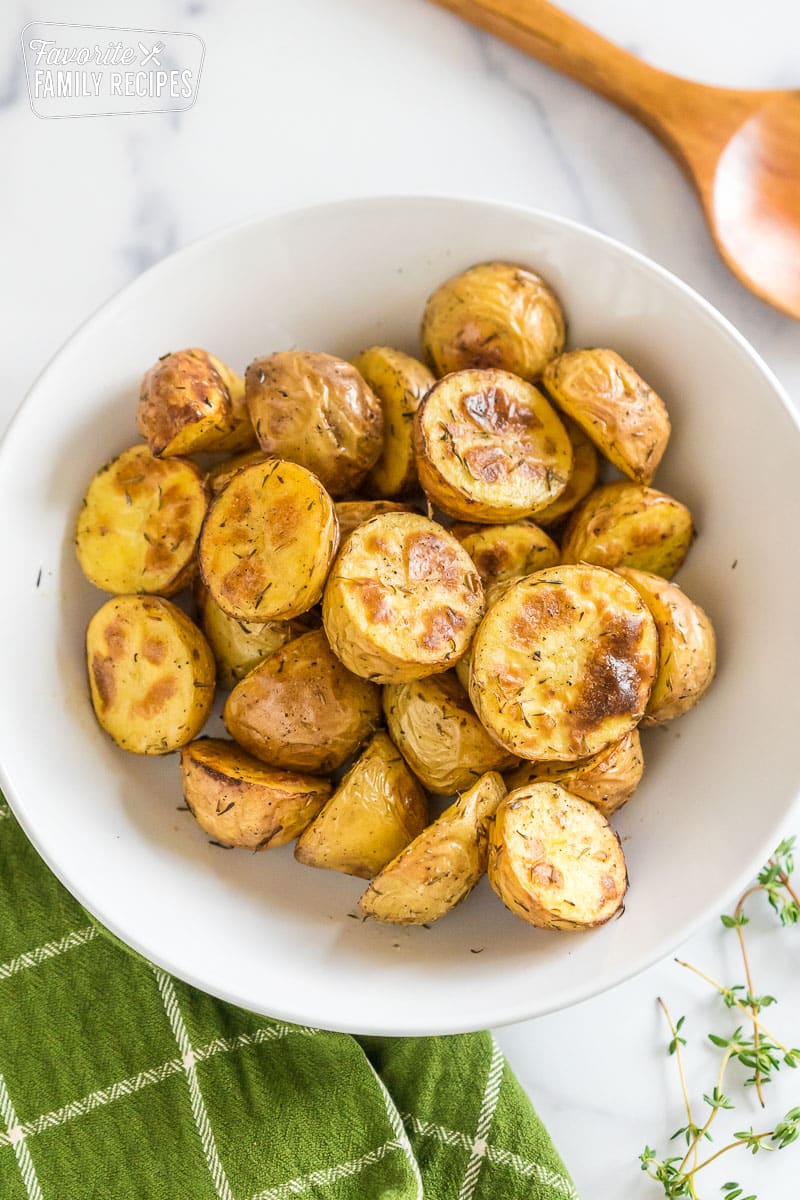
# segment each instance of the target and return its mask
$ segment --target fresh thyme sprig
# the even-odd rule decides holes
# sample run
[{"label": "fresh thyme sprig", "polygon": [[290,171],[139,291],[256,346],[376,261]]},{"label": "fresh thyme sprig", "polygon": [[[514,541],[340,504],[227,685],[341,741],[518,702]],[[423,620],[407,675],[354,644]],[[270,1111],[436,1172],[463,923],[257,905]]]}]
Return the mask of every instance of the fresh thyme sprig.
[{"label": "fresh thyme sprig", "polygon": [[[800,1107],[793,1108],[769,1129],[758,1133],[752,1128],[733,1132],[729,1141],[703,1158],[700,1149],[714,1140],[710,1129],[720,1113],[734,1109],[734,1103],[723,1089],[731,1062],[738,1062],[748,1073],[743,1085],[755,1087],[760,1103],[764,1106],[763,1088],[782,1067],[800,1067],[800,1049],[785,1045],[767,1028],[761,1018],[762,1011],[776,1003],[775,996],[755,992],[744,931],[750,920],[745,910],[752,897],[762,892],[783,926],[800,924],[800,896],[791,883],[795,838],[782,841],[752,885],[741,896],[732,914],[721,916],[723,927],[736,930],[746,983],[726,986],[695,965],[676,958],[676,962],[715,988],[727,1009],[739,1011],[747,1018],[751,1032],[747,1034],[742,1023],[729,1034],[709,1033],[708,1040],[722,1052],[715,1087],[703,1096],[705,1118],[701,1122],[695,1115],[698,1106],[692,1104],[686,1077],[683,1051],[687,1044],[684,1016],[674,1021],[664,1000],[658,998],[671,1035],[667,1050],[676,1060],[687,1122],[673,1133],[671,1141],[682,1141],[686,1147],[685,1154],[659,1157],[657,1151],[647,1145],[640,1156],[641,1169],[662,1186],[666,1200],[701,1200],[695,1186],[698,1174],[725,1154],[743,1148],[753,1154],[784,1149],[800,1138]],[[758,1200],[754,1194],[748,1193],[735,1181],[722,1184],[723,1200]]]}]

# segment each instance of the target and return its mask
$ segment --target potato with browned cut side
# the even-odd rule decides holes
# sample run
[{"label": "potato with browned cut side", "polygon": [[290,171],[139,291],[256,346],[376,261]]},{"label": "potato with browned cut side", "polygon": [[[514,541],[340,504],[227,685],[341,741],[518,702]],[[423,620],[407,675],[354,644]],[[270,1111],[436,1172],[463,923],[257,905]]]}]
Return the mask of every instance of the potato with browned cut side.
[{"label": "potato with browned cut side", "polygon": [[248,754],[233,742],[224,739],[202,738],[192,742],[181,751],[181,769],[183,792],[188,806],[200,826],[213,839],[225,845],[258,851],[283,845],[297,837],[317,814],[331,794],[332,787],[328,779],[274,769]]},{"label": "potato with browned cut side", "polygon": [[509,793],[497,809],[490,837],[488,872],[491,885],[506,906],[525,921],[542,929],[585,930],[603,924],[621,912],[628,884],[626,865],[619,840],[596,807],[553,782],[536,782]]},{"label": "potato with browned cut side", "polygon": [[159,596],[125,595],[109,599],[92,617],[87,628],[86,647],[91,700],[99,724],[120,747],[137,754],[162,755],[181,747],[196,737],[208,717],[213,702],[215,683],[214,657],[202,633],[179,608]]},{"label": "potato with browned cut side", "polygon": [[488,590],[496,583],[524,576],[558,563],[560,559],[560,550],[554,541],[532,521],[523,520],[510,524],[483,526],[452,526],[450,532],[459,539],[475,564],[488,597]]},{"label": "potato with browned cut side", "polygon": [[687,554],[694,536],[691,513],[683,503],[658,490],[622,481],[598,487],[572,514],[562,541],[562,555],[565,562],[587,562],[613,569],[627,567],[650,572],[669,578],[678,570]]},{"label": "potato with browned cut side", "polygon": [[489,826],[499,804],[506,793],[502,779],[497,773],[487,773],[478,780],[374,877],[358,903],[363,915],[387,922],[401,924],[426,924],[440,918],[465,899],[485,872],[487,867]]},{"label": "potato with browned cut side", "polygon": [[128,449],[99,470],[91,480],[78,517],[75,537],[76,553],[84,574],[95,586],[109,592],[173,595],[191,580],[196,567],[195,550],[207,507],[207,497],[201,474],[192,463],[182,459],[157,459],[144,444]]},{"label": "potato with browned cut side", "polygon": [[567,416],[561,413],[561,419],[572,446],[573,456],[573,466],[566,486],[559,496],[551,504],[536,513],[536,523],[546,528],[554,526],[570,513],[592,490],[597,482],[599,467],[598,455],[594,445],[579,426]]},{"label": "potato with browned cut side", "polygon": [[323,624],[333,650],[352,672],[379,683],[400,682],[446,671],[466,651],[483,611],[483,590],[473,563],[459,542],[440,525],[415,513],[391,513],[376,517],[356,528],[346,541],[332,569],[323,598]]},{"label": "potato with browned cut side", "polygon": [[153,453],[160,456],[184,455],[204,451],[238,451],[255,445],[255,435],[245,403],[244,381],[219,359],[202,349],[193,348],[164,355],[146,373],[141,383],[138,412],[138,427]]},{"label": "potato with browned cut side", "polygon": [[339,524],[340,538],[340,546],[351,532],[360,525],[376,516],[380,516],[392,512],[417,512],[418,508],[414,504],[387,500],[354,500],[336,502],[335,509]]},{"label": "potato with browned cut side", "polygon": [[302,618],[289,621],[246,622],[227,615],[214,600],[206,586],[198,578],[195,582],[194,595],[198,620],[213,652],[217,666],[217,680],[221,687],[232,688],[251,670],[271,653],[311,628]]},{"label": "potato with browned cut side", "polygon": [[295,848],[295,859],[304,864],[370,879],[421,832],[427,821],[427,799],[387,734],[379,731],[352,766],[320,813],[301,836]]},{"label": "potato with browned cut side", "polygon": [[525,762],[505,775],[505,781],[510,791],[531,783],[543,781],[556,782],[578,797],[592,803],[604,816],[609,817],[630,799],[640,782],[643,774],[644,763],[638,729],[633,729],[608,748],[589,758],[570,763]]},{"label": "potato with browned cut side", "polygon": [[380,456],[367,477],[365,486],[369,494],[389,498],[406,494],[417,487],[417,475],[413,442],[413,418],[421,400],[436,380],[426,366],[406,353],[387,346],[373,346],[354,357],[353,364],[381,402],[383,410],[383,444]]}]

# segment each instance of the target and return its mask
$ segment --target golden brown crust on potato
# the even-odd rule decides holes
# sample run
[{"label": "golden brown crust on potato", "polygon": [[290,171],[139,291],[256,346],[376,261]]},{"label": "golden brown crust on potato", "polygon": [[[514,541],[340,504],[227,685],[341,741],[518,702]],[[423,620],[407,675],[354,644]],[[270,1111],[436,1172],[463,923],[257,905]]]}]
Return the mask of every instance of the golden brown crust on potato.
[{"label": "golden brown crust on potato", "polygon": [[392,513],[374,518],[358,527],[346,541],[330,574],[323,601],[323,622],[332,648],[346,666],[355,673],[381,683],[400,682],[446,671],[466,650],[483,611],[483,591],[472,561],[459,542],[438,524],[414,513]]},{"label": "golden brown crust on potato", "polygon": [[385,346],[372,346],[353,358],[353,364],[380,401],[383,409],[383,443],[380,456],[366,478],[366,489],[370,495],[388,498],[404,495],[417,488],[417,475],[413,445],[413,418],[421,400],[436,380],[425,365],[401,351]]},{"label": "golden brown crust on potato", "polygon": [[195,582],[194,592],[198,621],[213,652],[217,666],[217,680],[219,686],[230,689],[261,661],[274,651],[310,628],[302,619],[290,621],[247,622],[228,616],[217,604],[200,579]]},{"label": "golden brown crust on potato", "polygon": [[558,782],[574,795],[591,803],[607,818],[629,800],[643,776],[644,763],[638,729],[634,729],[605,750],[589,758],[573,763],[546,763],[526,762],[504,776],[510,791],[534,782],[543,781]]},{"label": "golden brown crust on potato", "polygon": [[76,525],[76,553],[85,576],[97,587],[113,593],[142,593],[172,595],[189,581],[195,569],[195,549],[208,503],[202,477],[194,464],[182,459],[156,459],[145,445],[138,445],[127,450],[98,471],[89,484]]},{"label": "golden brown crust on potato", "polygon": [[380,692],[376,686],[350,673],[331,651],[323,630],[314,630],[289,642],[261,662],[230,692],[222,717],[231,736],[256,757],[278,768],[326,774],[342,765],[359,748],[381,722]]},{"label": "golden brown crust on potato", "polygon": [[467,521],[494,524],[525,518],[550,505],[565,488],[572,469],[572,447],[566,432],[552,406],[534,386],[502,370],[467,370],[445,376],[427,393],[414,418],[414,443],[419,481],[432,503],[449,515]]},{"label": "golden brown crust on potato", "polygon": [[259,449],[255,449],[223,460],[217,463],[206,472],[205,479],[207,487],[212,497],[218,495],[228,484],[233,476],[244,467],[249,466],[267,461],[268,456]]},{"label": "golden brown crust on potato", "polygon": [[246,370],[246,391],[248,407],[260,446],[267,454],[297,462],[314,473],[333,497],[343,496],[357,489],[380,455],[383,443],[383,417],[380,402],[356,369],[346,361],[327,354],[298,351],[284,351],[255,360]]},{"label": "golden brown crust on potato", "polygon": [[486,591],[496,583],[525,576],[552,565],[556,565],[560,560],[560,550],[554,541],[533,522],[524,520],[510,524],[472,527],[462,534],[459,526],[453,526],[450,532],[460,540],[474,562]]},{"label": "golden brown crust on potato", "polygon": [[261,622],[300,616],[319,601],[338,542],[338,526],[332,500],[317,478],[300,465],[279,460],[271,460],[239,470],[211,504],[199,542],[199,565],[203,581],[222,610],[243,621]]},{"label": "golden brown crust on potato", "polygon": [[193,348],[165,355],[146,372],[141,384],[137,419],[138,427],[153,453],[159,456],[189,454],[201,451],[243,450],[255,444],[255,435],[244,400],[244,381],[220,360],[203,349]]},{"label": "golden brown crust on potato", "polygon": [[562,414],[561,419],[572,446],[573,454],[573,466],[565,489],[552,504],[536,513],[536,520],[539,525],[549,528],[557,523],[574,509],[592,490],[596,485],[599,467],[598,455],[594,445],[579,426],[568,417]]},{"label": "golden brown crust on potato", "polygon": [[209,715],[214,695],[215,673],[214,658],[201,632],[180,609],[161,597],[123,594],[108,601],[92,616],[87,629],[86,648],[91,700],[99,724],[121,748],[140,754],[161,755],[179,748],[196,737]]},{"label": "golden brown crust on potato", "polygon": [[538,377],[548,361],[563,350],[565,335],[565,322],[560,303],[549,285],[535,273],[512,263],[496,261],[478,264],[443,283],[428,299],[422,320],[421,337],[424,356],[438,376],[469,368],[498,368],[531,380]]},{"label": "golden brown crust on potato", "polygon": [[585,930],[602,924],[621,911],[627,886],[627,871],[620,842],[596,807],[572,794],[556,783],[538,782],[510,792],[498,807],[490,836],[488,872],[492,887],[509,910],[531,924],[544,929]]},{"label": "golden brown crust on potato", "polygon": [[385,500],[353,500],[336,502],[335,508],[339,524],[340,538],[340,547],[344,542],[345,538],[356,528],[375,516],[380,516],[390,512],[417,512],[418,510],[414,504]]},{"label": "golden brown crust on potato", "polygon": [[442,917],[466,897],[486,870],[488,855],[488,829],[495,812],[506,791],[501,777],[495,773],[487,773],[478,780],[376,875],[360,899],[359,906],[364,915],[395,924],[426,924]]},{"label": "golden brown crust on potato", "polygon": [[427,802],[424,793],[387,735],[379,731],[346,775],[321,812],[301,836],[295,848],[295,859],[306,865],[333,870],[369,879],[421,832],[427,821]]},{"label": "golden brown crust on potato", "polygon": [[598,487],[573,513],[568,523],[562,543],[562,555],[565,562],[588,562],[614,569],[625,566],[654,573],[669,578],[679,569],[690,547],[694,534],[691,514],[686,506],[661,491],[622,481]]},{"label": "golden brown crust on potato", "polygon": [[292,840],[304,830],[330,796],[332,788],[327,779],[272,769],[248,754],[233,742],[224,739],[202,738],[192,742],[181,751],[181,769],[183,793],[189,808],[203,830],[216,841],[226,845],[258,851],[279,846]]},{"label": "golden brown crust on potato", "polygon": [[475,637],[472,649],[469,694],[481,721],[501,745],[523,758],[544,761],[572,761],[599,753],[634,727],[644,714],[656,671],[658,646],[655,622],[635,588],[612,571],[585,564],[550,568],[510,584],[488,612]]}]

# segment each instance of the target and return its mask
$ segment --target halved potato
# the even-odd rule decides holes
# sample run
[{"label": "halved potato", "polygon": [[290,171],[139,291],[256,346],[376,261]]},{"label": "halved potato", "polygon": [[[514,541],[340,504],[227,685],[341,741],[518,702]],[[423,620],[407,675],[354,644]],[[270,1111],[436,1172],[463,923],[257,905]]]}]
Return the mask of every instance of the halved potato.
[{"label": "halved potato", "polygon": [[389,512],[413,512],[418,511],[414,504],[383,500],[353,500],[336,502],[335,508],[339,524],[340,538],[340,545],[342,545],[346,537],[357,527],[373,517],[383,515]]},{"label": "halved potato", "polygon": [[659,637],[659,666],[642,725],[656,725],[678,717],[698,703],[712,682],[716,668],[716,641],[713,626],[705,611],[689,599],[678,585],[667,582],[658,575],[620,567],[619,573],[635,587],[654,617]]},{"label": "halved potato", "polygon": [[383,411],[383,446],[380,456],[367,477],[366,486],[369,493],[381,497],[393,497],[402,495],[414,490],[417,484],[417,475],[413,445],[413,418],[421,400],[435,381],[434,375],[422,363],[401,351],[385,346],[373,346],[353,358],[353,364],[382,403]]},{"label": "halved potato", "polygon": [[519,757],[542,761],[572,761],[599,753],[635,727],[644,714],[657,669],[658,641],[654,620],[635,588],[614,572],[586,564],[550,568],[507,585],[507,591],[491,606],[475,637],[472,650],[469,694],[480,719],[495,739]]},{"label": "halved potato", "polygon": [[75,541],[77,557],[87,579],[98,588],[116,593],[174,594],[189,582],[195,569],[195,549],[207,508],[207,497],[201,474],[193,464],[183,459],[156,459],[146,445],[135,445],[101,468],[91,480],[77,520]]},{"label": "halved potato", "polygon": [[488,871],[490,882],[497,895],[512,912],[531,924],[544,929],[583,930],[605,923],[621,910],[628,884],[626,865],[619,840],[598,808],[574,795],[555,782],[536,782],[509,793],[498,807],[490,836]]},{"label": "halved potato", "polygon": [[314,630],[288,642],[256,666],[229,694],[222,716],[230,735],[254,756],[278,768],[325,774],[343,765],[381,723],[380,689],[350,673],[333,653],[322,630]]},{"label": "halved potato", "polygon": [[359,901],[359,907],[364,914],[382,921],[399,924],[426,924],[442,917],[466,897],[486,871],[488,855],[488,827],[507,789],[497,773],[487,773],[478,780],[375,876]]},{"label": "halved potato", "polygon": [[554,541],[533,522],[524,520],[511,524],[484,526],[453,526],[450,532],[459,539],[476,566],[486,591],[495,583],[525,576],[560,562],[560,550]]},{"label": "halved potato", "polygon": [[428,299],[422,320],[421,339],[425,358],[438,376],[469,368],[499,368],[531,380],[538,377],[549,360],[564,350],[565,322],[561,305],[550,286],[537,274],[513,263],[496,261],[477,264],[443,283]]},{"label": "halved potato", "polygon": [[160,756],[178,748],[195,738],[208,717],[214,699],[215,669],[213,654],[201,632],[180,609],[168,601],[156,596],[122,595],[108,600],[92,617],[87,628],[86,647],[91,700],[99,724],[121,748],[140,754]]},{"label": "halved potato", "polygon": [[154,454],[161,456],[189,454],[201,451],[243,450],[255,444],[255,435],[244,400],[244,381],[220,360],[203,349],[194,348],[164,355],[146,372],[141,384],[137,420],[139,429]]},{"label": "halved potato", "polygon": [[573,467],[565,489],[553,503],[536,513],[536,520],[539,525],[548,528],[554,525],[574,509],[592,490],[596,485],[599,467],[598,455],[594,445],[579,426],[568,417],[562,415],[562,422],[570,440],[573,452]]},{"label": "halved potato", "polygon": [[219,607],[234,618],[254,623],[300,616],[319,601],[338,542],[338,526],[332,500],[317,478],[302,466],[279,460],[271,460],[239,470],[212,503],[199,542],[199,565],[202,578]]},{"label": "halved potato", "polygon": [[261,661],[275,650],[309,629],[301,619],[291,621],[245,622],[229,616],[219,607],[202,581],[196,580],[194,591],[198,619],[214,655],[217,666],[217,680],[219,685],[230,689]]},{"label": "halved potato", "polygon": [[574,763],[547,763],[527,762],[504,776],[510,791],[538,781],[557,782],[573,794],[591,803],[608,818],[630,798],[642,778],[644,763],[638,729],[634,729],[599,754]]},{"label": "halved potato", "polygon": [[352,672],[380,683],[400,682],[446,671],[466,651],[483,611],[483,589],[471,559],[459,542],[437,523],[414,513],[401,512],[376,517],[355,529],[343,546],[331,572],[323,599],[323,623],[333,650]]},{"label": "halved potato", "polygon": [[671,429],[668,413],[663,401],[620,355],[609,349],[594,348],[576,350],[562,354],[547,365],[542,376],[542,382],[555,403],[578,423],[601,451],[621,472],[637,483],[650,484],[667,445]]},{"label": "halved potato", "polygon": [[621,482],[598,487],[571,515],[562,544],[562,555],[565,562],[588,562],[614,569],[624,566],[654,573],[669,579],[677,571],[686,556],[694,535],[691,513],[685,505],[661,491],[631,483]]},{"label": "halved potato", "polygon": [[453,672],[395,685],[387,685],[383,691],[383,707],[389,733],[408,764],[427,789],[436,794],[447,795],[466,789],[487,772],[504,770],[517,761],[488,735],[474,711],[467,695]]},{"label": "halved potato", "polygon": [[248,754],[233,742],[224,739],[202,738],[192,742],[181,751],[181,768],[183,793],[189,808],[203,830],[221,844],[257,851],[282,845],[297,837],[317,814],[331,794],[332,787],[327,779],[272,769]]},{"label": "halved potato", "polygon": [[343,496],[357,489],[380,455],[383,443],[383,416],[380,402],[356,369],[348,362],[327,354],[285,350],[256,360],[246,370],[246,391],[249,410],[261,448],[270,455],[297,462],[314,473],[333,497]]},{"label": "halved potato", "polygon": [[262,450],[256,449],[223,460],[217,463],[206,472],[205,478],[207,486],[212,496],[216,496],[225,488],[236,473],[245,467],[267,461],[268,457]]},{"label": "halved potato", "polygon": [[496,370],[464,370],[444,377],[426,394],[414,419],[414,442],[419,480],[430,501],[449,515],[464,520],[492,524],[528,517],[550,505],[565,489],[573,465],[571,444],[563,425],[544,395],[531,384],[507,372]]},{"label": "halved potato", "polygon": [[306,865],[337,871],[370,879],[421,832],[427,821],[427,803],[424,793],[387,735],[379,731],[352,766],[320,813],[301,836],[295,848],[295,858]]}]

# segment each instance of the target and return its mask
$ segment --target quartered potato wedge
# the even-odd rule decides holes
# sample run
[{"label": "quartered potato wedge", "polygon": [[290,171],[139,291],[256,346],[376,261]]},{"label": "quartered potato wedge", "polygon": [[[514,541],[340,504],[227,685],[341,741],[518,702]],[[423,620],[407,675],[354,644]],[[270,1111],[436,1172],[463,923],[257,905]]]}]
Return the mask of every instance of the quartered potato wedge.
[{"label": "quartered potato wedge", "polygon": [[295,848],[295,858],[306,865],[337,871],[370,879],[421,832],[427,821],[427,803],[424,793],[387,735],[379,731],[345,776],[321,812],[301,836]]},{"label": "quartered potato wedge", "polygon": [[549,360],[563,350],[565,335],[564,314],[555,293],[541,277],[529,270],[509,262],[496,261],[477,264],[443,283],[428,299],[422,320],[421,337],[424,356],[438,376],[470,368],[499,368],[530,380],[537,379]]},{"label": "quartered potato wedge", "polygon": [[550,568],[508,585],[505,593],[491,606],[475,637],[472,649],[469,693],[477,713],[490,733],[514,755],[538,761],[572,761],[599,753],[635,727],[644,714],[657,669],[658,639],[654,620],[635,588],[614,572],[585,564]]},{"label": "quartered potato wedge", "polygon": [[353,500],[336,502],[335,509],[339,524],[340,538],[340,547],[344,542],[345,538],[356,528],[375,516],[380,516],[390,512],[414,512],[419,511],[414,504],[385,500]]},{"label": "quartered potato wedge", "polygon": [[255,444],[255,435],[245,404],[244,381],[218,358],[201,349],[194,348],[165,355],[146,373],[141,383],[138,412],[138,427],[153,453],[160,456],[184,455],[204,451],[241,451]]},{"label": "quartered potato wedge", "polygon": [[298,617],[318,602],[338,543],[338,526],[332,500],[317,478],[302,466],[279,460],[272,460],[240,469],[212,503],[199,542],[199,563],[202,579],[219,607],[231,616],[250,623]]},{"label": "quartered potato wedge", "polygon": [[605,923],[621,910],[628,882],[625,861],[619,840],[596,807],[572,794],[557,783],[537,782],[509,793],[498,807],[490,836],[488,872],[491,885],[505,905],[524,920],[543,929],[585,930]]},{"label": "quartered potato wedge", "polygon": [[181,747],[196,737],[209,715],[214,696],[215,668],[213,656],[204,636],[183,612],[163,597],[123,595],[108,600],[89,621],[86,637],[87,663],[92,704],[99,724],[121,748],[138,754],[161,755]]},{"label": "quartered potato wedge", "polygon": [[490,772],[481,778],[449,807],[374,878],[360,899],[359,907],[366,916],[397,924],[426,924],[442,917],[466,897],[486,871],[488,855],[488,826],[506,792],[501,776]]},{"label": "quartered potato wedge", "polygon": [[594,445],[579,426],[568,417],[561,414],[562,422],[567,433],[573,450],[573,467],[566,486],[556,500],[545,508],[536,513],[536,523],[546,528],[550,528],[571,512],[596,486],[599,468],[598,455]]},{"label": "quartered potato wedge", "polygon": [[383,410],[383,446],[380,456],[367,477],[366,488],[369,494],[389,498],[403,495],[417,488],[417,475],[413,442],[413,418],[421,400],[436,379],[424,364],[399,350],[384,346],[373,346],[353,358],[353,364],[381,402]]},{"label": "quartered potato wedge", "polygon": [[75,540],[77,557],[84,573],[91,583],[107,592],[173,595],[190,581],[195,569],[195,550],[208,503],[201,474],[192,463],[182,459],[156,459],[146,445],[138,445],[127,450],[98,471],[90,483],[77,520]]},{"label": "quartered potato wedge", "polygon": [[629,800],[642,778],[644,763],[638,729],[634,729],[606,749],[590,758],[573,763],[526,762],[504,776],[509,790],[514,790],[533,782],[546,781],[557,782],[574,795],[591,803],[608,818]]},{"label": "quartered potato wedge", "polygon": [[181,770],[183,791],[188,807],[203,830],[221,844],[257,851],[282,845],[297,837],[317,814],[331,794],[331,784],[327,779],[273,769],[248,754],[233,742],[224,739],[202,738],[192,742],[181,751]]},{"label": "quartered potato wedge", "polygon": [[430,501],[448,515],[466,521],[494,524],[525,518],[550,505],[564,491],[573,466],[571,443],[559,418],[543,394],[532,385],[507,372],[496,370],[464,370],[444,377],[427,393],[414,418],[414,442],[419,480]]},{"label": "quartered potato wedge", "polygon": [[694,534],[691,514],[685,505],[659,490],[621,481],[599,487],[572,513],[562,543],[562,555],[565,562],[587,562],[615,569],[623,566],[654,573],[669,579],[679,569],[690,547]]},{"label": "quartered potato wedge", "polygon": [[347,539],[330,573],[323,600],[323,623],[333,650],[352,672],[380,683],[400,682],[446,671],[466,651],[483,611],[483,590],[471,559],[459,542],[440,525],[415,513],[390,513],[361,524]]},{"label": "quartered potato wedge", "polygon": [[560,559],[560,550],[554,541],[533,522],[524,520],[511,524],[484,526],[455,525],[449,531],[459,539],[475,564],[488,597],[488,591],[495,583],[524,576],[558,563]]},{"label": "quartered potato wedge", "polygon": [[194,589],[195,601],[199,623],[213,652],[217,667],[217,679],[219,686],[232,689],[249,671],[270,654],[294,638],[309,630],[300,619],[292,621],[245,622],[229,616],[219,607],[201,580],[196,580]]}]

